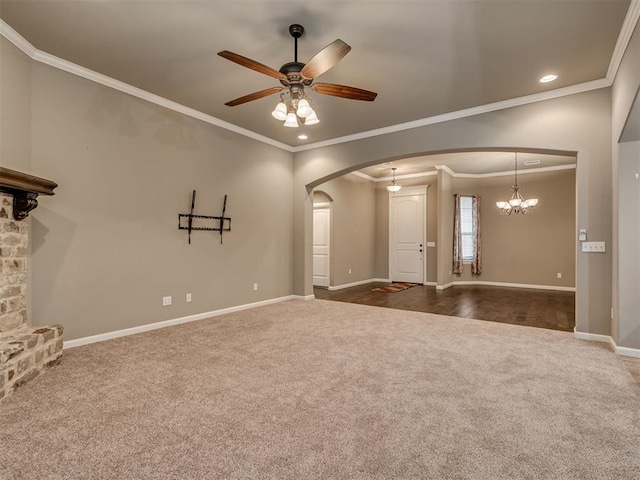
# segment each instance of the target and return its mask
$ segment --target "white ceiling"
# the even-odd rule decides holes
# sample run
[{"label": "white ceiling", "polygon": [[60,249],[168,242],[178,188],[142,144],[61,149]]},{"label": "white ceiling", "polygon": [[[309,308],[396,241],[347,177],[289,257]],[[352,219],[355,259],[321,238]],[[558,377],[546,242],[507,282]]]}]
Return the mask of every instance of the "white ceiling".
[{"label": "white ceiling", "polygon": [[[456,0],[246,1],[160,0],[98,1],[0,0],[0,18],[39,50],[142,89],[273,140],[294,147],[383,128],[502,101],[606,78],[630,0]],[[343,84],[378,92],[378,99],[369,103],[310,93],[321,124],[297,129],[287,129],[269,115],[279,98],[275,95],[232,108],[224,105],[226,101],[279,84],[276,80],[218,57],[217,51],[230,50],[277,69],[293,59],[293,41],[287,30],[291,23],[301,23],[307,31],[299,42],[299,60],[305,61],[338,37],[353,47],[346,57],[317,81]],[[549,71],[559,74],[557,82],[540,84],[538,79]],[[296,138],[303,129],[310,138],[304,142]]]}]

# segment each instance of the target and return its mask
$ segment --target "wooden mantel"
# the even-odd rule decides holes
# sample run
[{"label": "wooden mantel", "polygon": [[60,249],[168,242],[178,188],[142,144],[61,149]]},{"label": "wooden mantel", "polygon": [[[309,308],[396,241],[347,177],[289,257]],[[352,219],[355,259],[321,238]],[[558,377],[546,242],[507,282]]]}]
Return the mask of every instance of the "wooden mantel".
[{"label": "wooden mantel", "polygon": [[0,192],[10,193],[13,197],[13,215],[16,220],[22,220],[27,217],[30,211],[37,207],[37,197],[39,194],[48,195],[54,195],[54,190],[58,185],[53,181],[37,177],[2,167],[0,167]]}]

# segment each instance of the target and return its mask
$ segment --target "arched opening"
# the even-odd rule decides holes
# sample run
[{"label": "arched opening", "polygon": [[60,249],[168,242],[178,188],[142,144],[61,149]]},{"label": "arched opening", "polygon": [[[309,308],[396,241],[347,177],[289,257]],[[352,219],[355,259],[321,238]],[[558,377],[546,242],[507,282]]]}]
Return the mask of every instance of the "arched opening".
[{"label": "arched opening", "polygon": [[[350,249],[349,259],[368,250],[375,251],[366,275],[355,275],[334,283],[333,289],[389,279],[389,194],[385,188],[391,179],[391,168],[397,168],[397,180],[405,188],[421,185],[428,186],[429,197],[426,221],[429,225],[425,247],[428,269],[424,283],[441,290],[457,285],[485,285],[575,292],[577,253],[574,235],[576,227],[576,153],[572,151],[523,148],[477,148],[433,152],[374,162],[363,162],[360,168],[352,167],[323,176],[324,182],[316,187],[332,191],[337,199],[343,194],[340,187],[352,189],[352,204],[372,203],[373,243],[362,248],[357,244],[367,239],[361,234],[352,234],[351,246],[336,243],[335,248]],[[454,193],[482,196],[485,272],[473,277],[468,266],[460,276],[451,273],[453,226],[453,197]],[[541,198],[534,214],[503,217],[495,204],[511,194],[510,188],[514,183],[514,154],[519,153],[519,182],[527,194]],[[373,191],[373,200],[363,194],[353,197],[355,181],[371,184]],[[350,266],[337,261],[335,270],[352,272]],[[564,330],[573,330],[573,310],[567,324],[562,323]],[[349,230],[353,226],[337,222],[335,229]],[[306,188],[319,182],[314,180]]]}]

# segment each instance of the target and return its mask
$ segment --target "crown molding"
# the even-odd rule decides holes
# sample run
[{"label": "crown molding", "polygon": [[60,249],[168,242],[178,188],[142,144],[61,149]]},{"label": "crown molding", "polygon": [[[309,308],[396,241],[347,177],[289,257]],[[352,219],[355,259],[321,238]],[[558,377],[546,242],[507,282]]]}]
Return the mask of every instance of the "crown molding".
[{"label": "crown molding", "polygon": [[[504,171],[500,172],[487,173],[477,174],[457,173],[453,171],[447,166],[443,166],[443,170],[446,170],[449,174],[455,178],[488,178],[506,176],[511,176],[515,174],[515,170]],[[522,175],[569,170],[577,169],[575,164],[571,164],[569,165],[562,165],[547,167],[533,168],[521,170],[518,170],[518,175],[522,176]]]},{"label": "crown molding", "polygon": [[613,85],[607,78],[601,79],[543,92],[466,109],[404,123],[367,131],[301,146],[292,148],[293,153],[374,137],[449,121],[483,114],[529,104],[609,87]]},{"label": "crown molding", "polygon": [[623,57],[640,17],[640,0],[632,0],[618,37],[610,63],[606,78],[612,85],[619,68]]},{"label": "crown molding", "polygon": [[0,34],[12,43],[28,56],[34,60],[131,95],[177,112],[292,153],[300,152],[412,129],[524,105],[609,87],[612,85],[627,47],[640,16],[640,0],[632,0],[621,30],[611,60],[606,78],[502,101],[443,114],[327,140],[295,147],[278,141],[159,96],[42,51],[36,48],[0,18]]},{"label": "crown molding", "polygon": [[[446,172],[451,176],[455,178],[488,178],[506,176],[511,176],[515,174],[515,170],[479,174],[461,173],[456,172],[446,165],[435,165],[436,171],[431,171],[401,175],[396,175],[396,180],[425,177],[437,175],[437,170],[442,170]],[[577,169],[574,163],[569,165],[564,165],[518,170],[518,175],[521,175]],[[358,172],[350,172],[353,174],[369,179],[374,182],[382,182],[391,181],[393,177],[383,177],[377,178]]]},{"label": "crown molding", "polygon": [[292,152],[291,146],[235,125],[152,93],[60,58],[37,49],[0,18],[0,34],[31,58],[39,62],[133,96],[202,121],[225,129],[284,150]]},{"label": "crown molding", "polygon": [[36,48],[19,34],[10,26],[0,19],[0,34],[8,40],[18,48],[24,53],[33,59],[38,51]]},{"label": "crown molding", "polygon": [[373,182],[380,181],[380,180],[376,178],[366,174],[359,171],[351,171],[353,172],[349,172],[354,175]]}]

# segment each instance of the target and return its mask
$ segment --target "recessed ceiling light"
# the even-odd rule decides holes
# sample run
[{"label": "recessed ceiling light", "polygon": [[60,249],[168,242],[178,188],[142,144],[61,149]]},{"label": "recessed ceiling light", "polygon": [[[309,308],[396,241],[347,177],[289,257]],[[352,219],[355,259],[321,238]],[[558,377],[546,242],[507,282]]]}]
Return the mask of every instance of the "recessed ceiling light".
[{"label": "recessed ceiling light", "polygon": [[558,77],[557,75],[553,74],[548,74],[544,76],[538,80],[542,83],[548,83],[553,81],[557,79]]},{"label": "recessed ceiling light", "polygon": [[305,134],[299,134],[297,138],[301,140],[305,140],[308,139],[308,136]]}]

